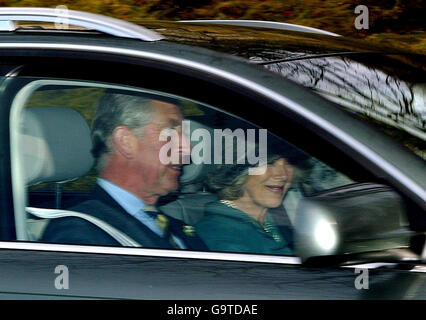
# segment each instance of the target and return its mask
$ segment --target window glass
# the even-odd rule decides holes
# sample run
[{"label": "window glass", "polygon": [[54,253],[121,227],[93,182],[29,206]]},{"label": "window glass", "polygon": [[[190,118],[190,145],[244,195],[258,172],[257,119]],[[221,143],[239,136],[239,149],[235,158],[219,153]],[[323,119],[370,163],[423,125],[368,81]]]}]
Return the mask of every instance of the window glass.
[{"label": "window glass", "polygon": [[219,106],[210,106],[188,99],[153,91],[95,83],[54,80],[33,80],[21,89],[12,104],[11,136],[15,210],[19,240],[77,244],[130,246],[270,254],[294,255],[293,226],[298,203],[304,197],[357,182],[346,175],[277,136],[242,119],[221,111]]},{"label": "window glass", "polygon": [[263,57],[262,61],[268,69],[313,90],[327,99],[337,103],[345,109],[358,115],[363,119],[389,135],[395,140],[407,147],[423,159],[426,159],[426,106],[425,101],[426,76],[423,58],[414,56],[364,54],[353,54],[348,56],[312,57],[286,57],[280,61]]},{"label": "window glass", "polygon": [[[71,88],[57,88],[42,87],[31,95],[25,105],[26,108],[37,107],[50,107],[59,106],[72,108],[81,114],[89,124],[92,122],[94,110],[99,101],[100,96],[105,92],[105,88],[83,88],[79,87]],[[87,191],[92,188],[96,179],[94,169],[90,174],[76,180],[63,184],[63,189],[71,191]],[[50,183],[42,183],[30,187],[30,190],[55,190],[55,185]]]}]

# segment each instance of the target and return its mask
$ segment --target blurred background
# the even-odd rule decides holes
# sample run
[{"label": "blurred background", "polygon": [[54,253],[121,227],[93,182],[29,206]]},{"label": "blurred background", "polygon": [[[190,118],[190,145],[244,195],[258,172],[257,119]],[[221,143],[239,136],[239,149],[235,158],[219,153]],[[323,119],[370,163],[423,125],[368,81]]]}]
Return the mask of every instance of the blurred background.
[{"label": "blurred background", "polygon": [[[343,35],[367,40],[412,50],[418,53],[426,53],[426,42],[425,21],[426,13],[424,0],[270,0],[0,0],[0,6],[5,7],[17,6],[50,7],[65,5],[70,9],[87,11],[106,15],[138,23],[142,20],[172,20],[195,19],[242,19],[265,20],[298,24],[322,29]],[[358,15],[354,12],[357,5],[364,5],[368,7],[369,13],[369,29],[357,30],[354,25],[355,20]]]}]

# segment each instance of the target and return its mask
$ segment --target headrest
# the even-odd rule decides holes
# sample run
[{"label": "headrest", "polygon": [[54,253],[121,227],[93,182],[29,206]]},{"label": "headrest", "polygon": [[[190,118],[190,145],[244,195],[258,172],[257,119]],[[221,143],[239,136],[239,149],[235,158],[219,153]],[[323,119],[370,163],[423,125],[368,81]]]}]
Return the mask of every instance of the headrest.
[{"label": "headrest", "polygon": [[86,174],[91,168],[94,162],[93,158],[90,152],[92,146],[90,129],[84,117],[76,111],[70,108],[62,107],[37,107],[24,109],[24,114],[20,129],[20,149],[23,168],[25,179],[27,185],[34,185],[43,182],[63,182],[75,179]]},{"label": "headrest", "polygon": [[[204,163],[198,164],[193,163],[184,166],[180,179],[180,183],[183,189],[185,189],[185,186],[198,183],[205,180],[208,172],[212,169],[213,165],[205,164]],[[203,125],[196,121],[192,120],[187,120],[191,122],[190,123],[190,132],[186,134],[188,134],[190,139],[193,135],[193,132],[198,129],[203,129],[208,131],[210,137],[213,137],[213,130]],[[191,141],[192,148],[196,145],[204,151],[208,152],[208,148],[210,148],[210,153],[213,157],[213,141],[209,144],[200,137],[200,141]]]}]

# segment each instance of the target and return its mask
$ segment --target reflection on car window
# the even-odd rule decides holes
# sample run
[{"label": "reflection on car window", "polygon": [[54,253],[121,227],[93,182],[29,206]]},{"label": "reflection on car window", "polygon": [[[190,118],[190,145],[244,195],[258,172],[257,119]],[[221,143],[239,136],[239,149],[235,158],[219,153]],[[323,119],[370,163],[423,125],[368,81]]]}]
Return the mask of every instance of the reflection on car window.
[{"label": "reflection on car window", "polygon": [[290,255],[294,255],[293,224],[300,199],[327,190],[354,183],[352,179],[279,137],[244,120],[220,111],[220,106],[211,107],[185,98],[144,90],[133,90],[94,84],[76,85],[52,82],[38,87],[24,103],[23,116],[19,128],[22,168],[27,191],[25,208],[27,240],[58,243],[160,248]]},{"label": "reflection on car window", "polygon": [[426,160],[426,108],[425,104],[426,94],[426,76],[421,63],[409,57],[401,56],[392,57],[388,56],[360,55],[352,55],[348,57],[341,56],[304,59],[267,64],[268,69],[311,89],[348,110],[358,115],[409,148],[422,158]]}]

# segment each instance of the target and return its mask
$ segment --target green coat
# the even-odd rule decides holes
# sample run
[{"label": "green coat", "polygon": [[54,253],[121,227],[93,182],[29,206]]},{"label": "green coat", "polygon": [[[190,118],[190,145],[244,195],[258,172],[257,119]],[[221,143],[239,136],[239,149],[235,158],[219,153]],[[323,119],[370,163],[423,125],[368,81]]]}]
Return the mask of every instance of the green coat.
[{"label": "green coat", "polygon": [[251,253],[278,254],[285,255],[292,255],[293,252],[290,248],[288,242],[276,226],[268,212],[265,218],[267,226],[270,226],[269,232],[265,231],[264,227],[252,217],[245,213],[237,209],[228,206],[217,201],[207,204],[205,210],[205,215],[195,226],[197,234],[203,240],[210,250],[215,251],[225,251]]}]

